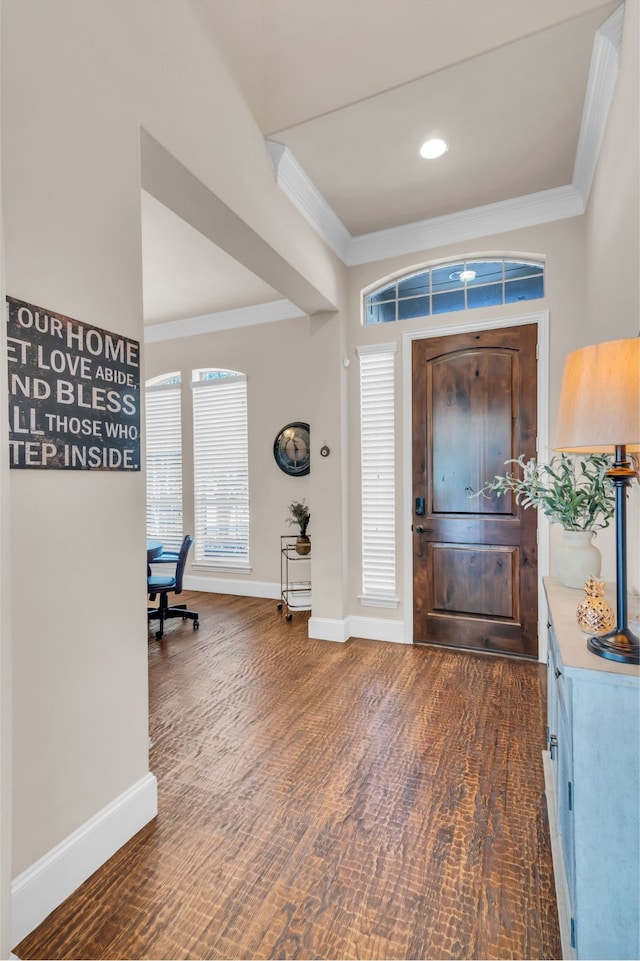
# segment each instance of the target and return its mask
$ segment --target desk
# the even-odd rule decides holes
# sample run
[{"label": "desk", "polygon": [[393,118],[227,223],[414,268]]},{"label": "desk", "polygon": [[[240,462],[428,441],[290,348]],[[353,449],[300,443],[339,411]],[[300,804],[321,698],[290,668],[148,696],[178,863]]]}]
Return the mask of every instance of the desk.
[{"label": "desk", "polygon": [[147,563],[150,564],[163,553],[163,544],[161,541],[153,539],[147,539]]}]

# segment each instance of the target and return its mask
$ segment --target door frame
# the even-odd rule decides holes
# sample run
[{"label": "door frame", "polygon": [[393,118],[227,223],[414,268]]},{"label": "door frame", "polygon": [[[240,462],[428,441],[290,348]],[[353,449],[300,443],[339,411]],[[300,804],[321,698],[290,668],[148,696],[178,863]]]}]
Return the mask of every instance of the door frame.
[{"label": "door frame", "polygon": [[[412,415],[412,347],[414,341],[438,337],[531,324],[536,324],[538,329],[537,398],[538,443],[537,457],[546,461],[548,457],[549,433],[548,429],[549,409],[549,310],[530,313],[408,331],[402,334],[402,418],[403,428],[402,451],[403,478],[402,510],[404,590],[404,643],[413,644],[413,557],[412,444],[413,428]],[[549,570],[549,539],[550,525],[546,515],[538,511],[538,661],[545,663],[547,658],[547,634],[542,629],[545,619],[544,592],[542,588],[542,577],[547,575]]]}]

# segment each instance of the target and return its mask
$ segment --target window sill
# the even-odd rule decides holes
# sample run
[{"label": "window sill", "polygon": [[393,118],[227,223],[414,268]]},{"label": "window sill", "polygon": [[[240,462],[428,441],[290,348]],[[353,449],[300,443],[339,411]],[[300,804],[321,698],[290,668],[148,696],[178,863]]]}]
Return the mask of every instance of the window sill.
[{"label": "window sill", "polygon": [[400,601],[398,597],[389,595],[360,595],[358,599],[362,606],[395,609],[399,607]]},{"label": "window sill", "polygon": [[233,564],[229,562],[196,562],[191,565],[191,571],[206,571],[220,573],[247,574],[251,574],[252,568],[246,564]]}]

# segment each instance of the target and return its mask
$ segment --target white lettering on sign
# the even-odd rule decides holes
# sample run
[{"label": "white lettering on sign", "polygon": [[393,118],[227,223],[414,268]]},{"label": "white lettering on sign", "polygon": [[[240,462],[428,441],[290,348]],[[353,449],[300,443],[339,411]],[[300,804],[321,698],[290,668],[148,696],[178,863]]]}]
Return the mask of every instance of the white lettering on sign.
[{"label": "white lettering on sign", "polygon": [[86,470],[140,470],[140,344],[134,340],[12,298],[8,297],[7,354],[9,393],[10,466]]}]

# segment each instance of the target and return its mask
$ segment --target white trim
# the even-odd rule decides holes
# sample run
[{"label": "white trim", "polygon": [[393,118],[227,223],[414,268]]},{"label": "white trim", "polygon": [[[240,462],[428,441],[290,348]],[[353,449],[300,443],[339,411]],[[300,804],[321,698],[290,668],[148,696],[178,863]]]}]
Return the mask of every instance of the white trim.
[{"label": "white trim", "polygon": [[572,180],[583,199],[585,209],[588,202],[591,186],[604,136],[607,119],[613,97],[619,69],[624,3],[601,25],[596,34],[594,43]]},{"label": "white trim", "polygon": [[379,595],[369,594],[362,594],[357,596],[361,605],[367,607],[391,608],[398,609],[401,600],[396,596]]},{"label": "white trim", "polygon": [[408,643],[406,639],[405,630],[403,621],[352,615],[347,618],[348,636],[370,640],[404,644]]},{"label": "white trim", "polygon": [[184,589],[194,591],[276,599],[280,598],[280,585],[272,582],[254,581],[247,581],[234,578],[206,577],[189,575],[183,578]]},{"label": "white trim", "polygon": [[140,830],[157,815],[157,782],[155,776],[149,773],[109,804],[14,880],[12,884],[12,944],[16,945],[24,938],[80,885]]},{"label": "white trim", "polygon": [[223,573],[240,574],[247,575],[251,574],[253,568],[249,565],[245,563],[234,564],[230,562],[228,563],[220,563],[194,562],[191,567],[191,571],[205,571],[217,574]]},{"label": "white trim", "polygon": [[[549,380],[550,336],[548,311],[545,311],[538,323],[538,354],[537,377],[538,407],[537,411],[538,425],[538,437],[537,460],[548,460],[549,448]],[[541,663],[546,663],[548,647],[548,631],[542,627],[546,624],[548,611],[541,579],[549,574],[550,542],[550,521],[542,512],[538,510],[538,658]]]},{"label": "white trim", "polygon": [[[342,620],[316,617],[309,617],[308,634],[310,638],[343,643],[353,636],[370,640],[388,641],[395,643],[412,643],[406,639],[403,621],[395,620],[351,615]],[[280,600],[281,592],[279,583],[251,581],[245,582],[228,579],[196,577],[191,576],[184,579],[184,586],[186,590],[266,598]],[[368,606],[377,606],[367,597],[362,603]]]},{"label": "white trim", "polygon": [[162,323],[145,325],[144,344],[151,343],[197,335],[297,318],[306,317],[307,314],[288,300],[280,300]]},{"label": "white trim", "polygon": [[573,186],[569,185],[513,199],[490,204],[451,214],[420,221],[412,224],[366,234],[353,238],[346,265],[353,266],[470,240],[584,214],[584,203],[578,191]]},{"label": "white trim", "polygon": [[372,355],[377,355],[389,353],[395,355],[397,352],[397,342],[389,342],[387,343],[379,344],[361,345],[357,346],[356,351],[358,357]]},{"label": "white trim", "polygon": [[347,229],[308,176],[291,151],[283,145],[267,139],[266,143],[273,163],[276,182],[280,188],[334,252],[343,262],[347,263],[352,237]]},{"label": "white trim", "polygon": [[[413,522],[412,481],[412,341],[475,331],[489,330],[535,323],[538,327],[538,388],[537,393],[538,457],[548,450],[548,425],[549,407],[548,384],[549,352],[549,312],[545,310],[487,321],[467,321],[457,325],[451,325],[404,332],[402,340],[403,351],[402,368],[403,392],[402,402],[403,486],[402,521],[404,534],[403,545],[404,592],[405,620],[405,643],[413,643],[413,553],[412,526]],[[549,521],[542,513],[538,511],[538,565],[539,625],[544,624],[544,611],[542,578],[549,572]],[[539,629],[539,661],[546,661],[546,633]]]},{"label": "white trim", "polygon": [[308,638],[344,643],[349,637],[347,619],[343,620],[326,618],[315,617],[311,616],[308,622]]},{"label": "white trim", "polygon": [[349,615],[343,620],[326,618],[310,617],[308,625],[308,634],[309,638],[342,643],[353,637],[367,640],[406,644],[412,641],[407,642],[405,628],[402,621],[353,615]]},{"label": "white trim", "polygon": [[[282,159],[274,168],[279,186],[346,266],[353,266],[450,244],[581,215],[585,209],[581,194],[572,184],[409,224],[352,237],[314,186],[288,149],[277,145],[288,159],[284,170]],[[327,230],[327,225],[337,221],[344,232],[338,243],[335,226]]]}]

